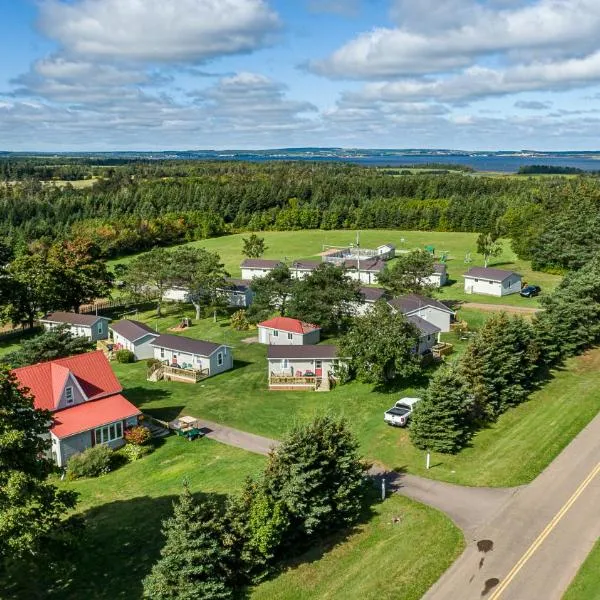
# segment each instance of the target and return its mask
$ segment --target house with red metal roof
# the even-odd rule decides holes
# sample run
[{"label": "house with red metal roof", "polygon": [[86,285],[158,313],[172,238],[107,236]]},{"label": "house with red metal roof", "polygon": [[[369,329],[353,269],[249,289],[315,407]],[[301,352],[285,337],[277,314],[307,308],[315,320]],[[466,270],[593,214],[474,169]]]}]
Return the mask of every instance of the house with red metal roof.
[{"label": "house with red metal roof", "polygon": [[308,345],[317,344],[320,340],[321,328],[317,325],[306,323],[297,319],[286,317],[275,317],[258,324],[258,338],[260,343],[272,345]]},{"label": "house with red metal roof", "polygon": [[71,456],[97,444],[105,444],[113,448],[123,445],[125,428],[138,424],[138,417],[142,413],[121,394],[123,388],[113,372],[107,359],[101,350],[20,368],[13,371],[21,387],[28,389],[36,408],[51,411],[52,421],[49,427],[52,455],[58,466],[65,466]]}]

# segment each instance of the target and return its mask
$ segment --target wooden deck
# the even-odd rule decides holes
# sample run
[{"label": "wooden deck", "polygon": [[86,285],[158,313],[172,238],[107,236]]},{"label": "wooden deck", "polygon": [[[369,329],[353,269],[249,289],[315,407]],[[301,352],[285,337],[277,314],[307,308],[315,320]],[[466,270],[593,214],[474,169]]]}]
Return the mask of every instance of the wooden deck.
[{"label": "wooden deck", "polygon": [[177,381],[187,383],[196,383],[210,376],[208,369],[199,370],[189,369],[184,369],[167,365],[158,365],[148,369],[147,380],[152,381],[158,381],[162,380],[169,381]]}]

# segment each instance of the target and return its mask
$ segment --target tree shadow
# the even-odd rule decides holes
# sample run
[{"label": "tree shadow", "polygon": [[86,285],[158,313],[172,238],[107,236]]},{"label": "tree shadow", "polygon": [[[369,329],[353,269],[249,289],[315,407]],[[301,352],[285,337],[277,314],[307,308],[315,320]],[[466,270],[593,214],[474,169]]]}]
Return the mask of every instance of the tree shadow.
[{"label": "tree shadow", "polygon": [[179,417],[186,407],[182,405],[172,406],[149,408],[144,409],[143,413],[160,421],[170,422],[174,420]]},{"label": "tree shadow", "polygon": [[141,386],[124,388],[124,395],[137,406],[140,407],[147,403],[160,401],[171,397],[171,393],[169,391],[159,388],[149,388]]}]

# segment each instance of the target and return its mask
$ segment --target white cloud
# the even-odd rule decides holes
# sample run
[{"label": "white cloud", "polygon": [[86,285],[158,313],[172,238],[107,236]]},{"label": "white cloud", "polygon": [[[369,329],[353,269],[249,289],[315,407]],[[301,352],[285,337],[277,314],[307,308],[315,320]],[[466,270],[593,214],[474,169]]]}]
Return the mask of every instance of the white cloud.
[{"label": "white cloud", "polygon": [[[403,26],[395,28],[378,28],[363,33],[340,48],[326,59],[312,62],[310,67],[314,72],[334,78],[363,79],[380,79],[442,72],[472,65],[477,58],[522,51],[538,59],[550,52],[566,57],[589,53],[597,47],[597,39],[600,32],[600,3],[596,0],[539,0],[535,3],[511,8],[496,8],[482,5],[472,0],[451,0],[457,14],[438,8],[441,4],[425,0],[424,9],[412,7],[402,18],[402,11],[394,13]],[[401,2],[400,7],[413,6]]]},{"label": "white cloud", "polygon": [[521,109],[528,110],[545,110],[550,109],[553,103],[549,101],[529,101],[522,100],[515,102],[514,106]]},{"label": "white cloud", "polygon": [[200,63],[219,56],[250,52],[270,43],[272,34],[280,28],[279,18],[264,0],[76,0],[69,2],[62,0],[41,0],[40,27],[45,34],[58,42],[67,54],[82,57],[154,63]]}]

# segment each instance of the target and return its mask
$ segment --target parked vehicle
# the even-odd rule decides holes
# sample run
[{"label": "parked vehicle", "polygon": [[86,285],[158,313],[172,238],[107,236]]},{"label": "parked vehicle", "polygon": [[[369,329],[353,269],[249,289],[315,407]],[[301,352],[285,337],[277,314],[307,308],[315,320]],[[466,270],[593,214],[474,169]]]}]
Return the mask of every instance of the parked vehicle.
[{"label": "parked vehicle", "polygon": [[527,285],[521,289],[520,294],[523,297],[530,298],[536,296],[541,292],[541,288],[539,286],[533,285]]},{"label": "parked vehicle", "polygon": [[384,420],[388,425],[400,427],[405,427],[407,424],[413,411],[414,407],[421,399],[419,398],[415,398],[405,397],[396,402],[395,405],[384,413]]}]

